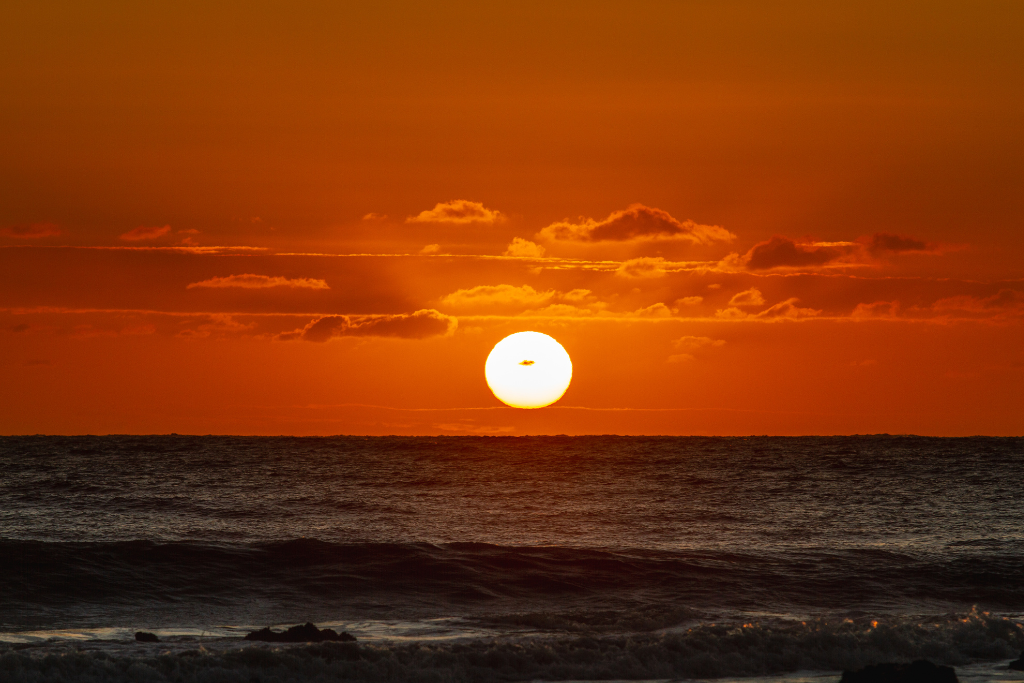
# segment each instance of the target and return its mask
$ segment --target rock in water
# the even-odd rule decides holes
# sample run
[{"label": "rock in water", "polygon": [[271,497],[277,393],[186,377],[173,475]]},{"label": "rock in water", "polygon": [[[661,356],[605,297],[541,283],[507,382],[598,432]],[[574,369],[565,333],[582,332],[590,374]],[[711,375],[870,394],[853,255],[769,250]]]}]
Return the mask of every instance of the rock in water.
[{"label": "rock in water", "polygon": [[1009,669],[1014,670],[1024,671],[1024,653],[1022,653],[1017,660],[1010,662],[1008,666]]},{"label": "rock in water", "polygon": [[918,660],[908,664],[887,663],[867,666],[862,669],[854,671],[844,671],[840,683],[959,683],[954,667],[937,665],[927,660]]},{"label": "rock in water", "polygon": [[139,631],[135,633],[135,639],[137,642],[154,643],[159,642],[159,638],[153,633]]},{"label": "rock in water", "polygon": [[332,629],[318,629],[313,623],[307,623],[301,626],[294,626],[283,632],[274,632],[269,627],[248,633],[244,638],[245,640],[265,642],[297,643],[334,641],[341,642],[354,642],[356,638],[345,632],[339,634]]}]

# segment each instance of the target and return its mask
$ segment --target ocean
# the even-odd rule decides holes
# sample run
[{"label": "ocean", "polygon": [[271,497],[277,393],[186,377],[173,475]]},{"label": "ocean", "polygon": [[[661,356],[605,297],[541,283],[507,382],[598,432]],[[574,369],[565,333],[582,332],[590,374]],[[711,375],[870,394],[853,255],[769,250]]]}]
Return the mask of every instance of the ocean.
[{"label": "ocean", "polygon": [[[923,658],[956,667],[961,680],[1024,681],[1024,673],[1006,669],[1024,646],[1024,438],[930,438],[882,435],[839,437],[241,437],[169,436],[0,437],[0,681],[245,681],[466,681],[748,679],[833,682],[843,670],[873,663]],[[243,641],[243,634],[269,625],[278,629],[308,621],[354,635],[358,642],[287,645]],[[155,632],[160,643],[136,643],[133,633]]]}]

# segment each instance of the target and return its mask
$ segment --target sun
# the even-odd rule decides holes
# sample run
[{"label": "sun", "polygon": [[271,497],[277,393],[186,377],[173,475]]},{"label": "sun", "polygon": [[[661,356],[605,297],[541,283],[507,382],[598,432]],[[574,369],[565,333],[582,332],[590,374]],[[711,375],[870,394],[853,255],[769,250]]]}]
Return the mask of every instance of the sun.
[{"label": "sun", "polygon": [[572,365],[570,357],[560,343],[546,334],[530,331],[525,331],[510,335],[496,344],[489,355],[485,365],[485,376],[489,386],[496,397],[509,406],[527,409],[541,408],[559,400],[568,388],[572,375]]}]

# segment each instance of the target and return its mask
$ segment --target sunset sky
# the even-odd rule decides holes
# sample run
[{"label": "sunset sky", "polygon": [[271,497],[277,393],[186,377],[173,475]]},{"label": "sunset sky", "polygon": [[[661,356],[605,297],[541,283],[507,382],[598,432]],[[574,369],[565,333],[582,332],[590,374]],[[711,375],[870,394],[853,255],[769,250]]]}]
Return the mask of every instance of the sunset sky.
[{"label": "sunset sky", "polygon": [[[1024,2],[687,2],[551,3],[4,3],[0,14],[0,433],[387,434],[1024,434]],[[553,335],[573,358],[573,383],[558,404],[531,412],[505,407],[489,392],[482,368],[489,352],[503,337],[527,329]]]}]

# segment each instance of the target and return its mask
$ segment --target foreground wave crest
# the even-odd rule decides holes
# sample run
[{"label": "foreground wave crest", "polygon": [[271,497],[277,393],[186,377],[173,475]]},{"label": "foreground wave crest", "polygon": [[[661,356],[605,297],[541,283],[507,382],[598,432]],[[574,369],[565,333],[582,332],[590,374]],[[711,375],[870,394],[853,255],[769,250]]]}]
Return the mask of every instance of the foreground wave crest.
[{"label": "foreground wave crest", "polygon": [[92,652],[69,648],[61,652],[53,643],[36,649],[0,650],[0,677],[13,683],[43,680],[118,682],[157,681],[247,683],[258,680],[347,681],[481,681],[508,680],[708,678],[781,674],[801,670],[840,670],[883,661],[901,661],[922,658],[945,664],[962,665],[977,660],[1011,659],[1024,645],[1024,631],[1019,623],[973,610],[970,614],[923,621],[896,619],[884,622],[873,620],[815,621],[784,625],[774,624],[705,625],[678,632],[624,636],[554,638],[538,637],[455,643],[375,644],[322,644],[287,648],[251,647],[210,644],[198,651],[193,644],[161,644],[141,653],[135,644]]}]

